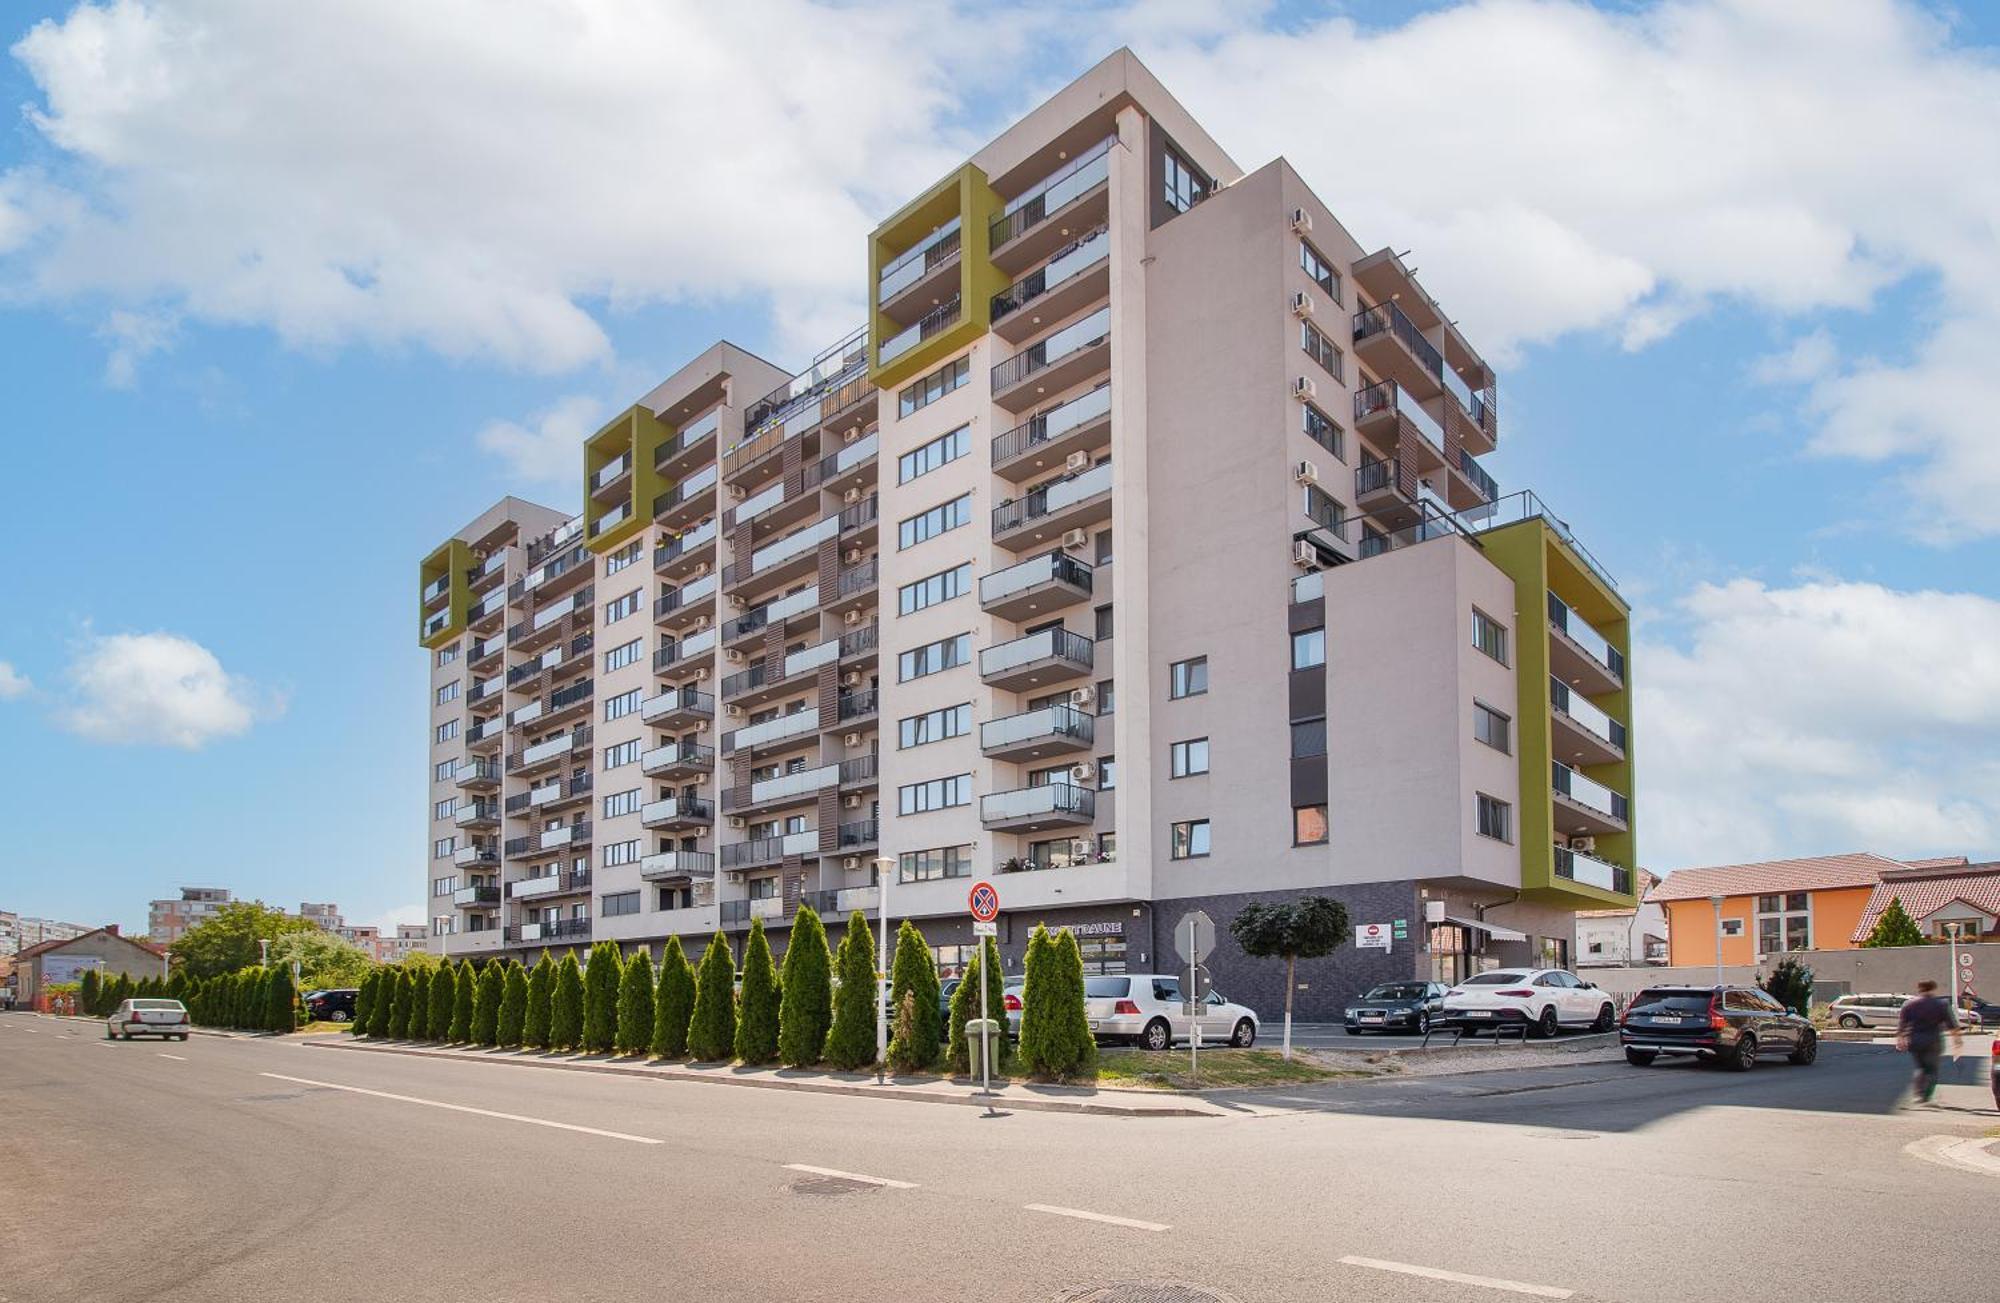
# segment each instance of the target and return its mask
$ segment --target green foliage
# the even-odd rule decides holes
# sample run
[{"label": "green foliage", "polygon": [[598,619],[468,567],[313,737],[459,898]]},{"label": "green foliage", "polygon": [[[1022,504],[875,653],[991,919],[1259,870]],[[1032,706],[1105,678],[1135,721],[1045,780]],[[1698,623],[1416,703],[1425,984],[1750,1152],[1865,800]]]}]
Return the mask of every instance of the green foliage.
[{"label": "green foliage", "polygon": [[1899,897],[1892,897],[1888,906],[1879,917],[1875,926],[1861,945],[1867,948],[1877,948],[1924,945],[1927,941],[1919,927],[1902,906]]},{"label": "green foliage", "polygon": [[402,1039],[408,1035],[409,1020],[415,1000],[415,982],[413,970],[401,970],[397,975],[389,1020],[388,1033],[391,1038]]},{"label": "green foliage", "polygon": [[269,961],[274,966],[289,966],[295,959],[299,966],[299,979],[306,990],[354,986],[377,965],[369,955],[358,947],[336,935],[315,927],[305,931],[294,931],[275,938],[269,949]]},{"label": "green foliage", "polygon": [[1795,957],[1787,956],[1780,960],[1769,975],[1760,979],[1761,988],[1784,1006],[1804,1016],[1811,1006],[1813,970]]},{"label": "green foliage", "polygon": [[832,959],[822,921],[810,906],[801,906],[795,919],[784,956],[779,1017],[778,1058],[787,1066],[808,1067],[821,1060],[832,1020]]},{"label": "green foliage", "polygon": [[125,999],[132,998],[136,986],[128,975],[120,973],[115,975],[104,983],[104,989],[100,997],[105,1014],[115,1010]]},{"label": "green foliage", "polygon": [[581,967],[573,949],[566,952],[556,969],[549,1038],[550,1047],[562,1050],[574,1049],[581,1043],[584,1008],[584,985]]},{"label": "green foliage", "polygon": [[476,1001],[477,973],[469,959],[457,964],[453,978],[453,1011],[449,1037],[452,1042],[467,1043],[473,1039],[473,1024]]},{"label": "green foliage", "polygon": [[167,996],[185,1001],[189,993],[192,982],[184,969],[175,968],[164,989]]},{"label": "green foliage", "polygon": [[669,936],[664,949],[656,989],[655,1014],[651,1050],[655,1055],[665,1058],[681,1058],[686,1054],[688,1033],[697,989],[696,974],[677,936]]},{"label": "green foliage", "polygon": [[619,984],[623,966],[617,943],[601,940],[592,947],[583,975],[584,995],[582,1046],[589,1053],[605,1052],[613,1047],[617,1029]]},{"label": "green foliage", "polygon": [[851,1071],[876,1062],[875,1031],[877,988],[875,944],[861,911],[852,911],[834,962],[838,983],[834,996],[832,1021],[824,1058],[836,1068]]},{"label": "green foliage", "polygon": [[[912,921],[905,919],[899,927],[891,974],[891,1007],[897,1011],[897,1030],[887,1049],[890,1070],[901,1073],[926,1071],[936,1063],[941,1047],[939,1019],[940,985],[933,956],[920,931]],[[902,1030],[906,1006],[910,1007],[907,1037]]]},{"label": "green foliage", "polygon": [[1250,902],[1231,920],[1228,931],[1247,955],[1260,958],[1303,959],[1320,958],[1332,953],[1347,938],[1350,926],[1347,911],[1341,903],[1322,896],[1310,896],[1284,903]]},{"label": "green foliage", "polygon": [[528,979],[526,970],[517,960],[511,959],[505,965],[503,980],[504,986],[498,1015],[496,1040],[500,1046],[515,1047],[522,1043],[528,996]]},{"label": "green foliage", "polygon": [[265,1028],[273,1032],[290,1033],[297,1029],[298,993],[294,984],[289,964],[277,964],[272,967],[266,986],[264,1008]]},{"label": "green foliage", "polygon": [[499,1011],[504,992],[504,977],[500,963],[490,961],[481,969],[476,986],[471,1038],[477,1044],[489,1046],[498,1044],[498,1025]]},{"label": "green foliage", "polygon": [[357,989],[354,1017],[348,1029],[351,1034],[360,1035],[368,1034],[375,998],[385,969],[377,968],[364,977]]},{"label": "green foliage", "polygon": [[93,968],[84,971],[78,984],[78,1010],[86,1016],[103,1017],[110,1011],[104,1006],[105,984],[101,979],[97,970]]},{"label": "green foliage", "polygon": [[427,1039],[431,1004],[433,980],[443,981],[448,975],[441,969],[410,968],[413,994],[409,1023],[406,1032],[409,1039],[418,1040]]},{"label": "green foliage", "polygon": [[1030,939],[1026,957],[1019,1050],[1023,1064],[1034,1077],[1063,1081],[1094,1073],[1095,1047],[1084,1006],[1081,951],[1067,928],[1052,938],[1039,923]]},{"label": "green foliage", "polygon": [[184,933],[172,946],[175,961],[193,977],[207,977],[259,965],[261,958],[260,940],[272,940],[275,959],[277,940],[296,934],[327,935],[313,922],[267,907],[260,901],[226,903],[204,921]]},{"label": "green foliage", "polygon": [[747,1065],[769,1063],[777,1054],[782,997],[778,974],[761,919],[753,919],[744,955],[741,999],[734,1039],[735,1056]]},{"label": "green foliage", "polygon": [[644,1055],[651,1047],[655,1006],[654,972],[649,950],[642,945],[626,962],[619,990],[615,1046],[621,1053]]},{"label": "green foliage", "polygon": [[372,1000],[368,1033],[372,1037],[387,1037],[389,1031],[396,987],[402,974],[400,968],[384,969],[378,981],[378,988]]},{"label": "green foliage", "polygon": [[529,974],[521,1043],[530,1048],[545,1048],[549,1043],[555,971],[555,966],[549,953],[545,947]]},{"label": "green foliage", "polygon": [[425,1021],[424,1035],[427,1040],[442,1042],[449,1039],[456,998],[456,966],[446,960],[431,973],[427,997],[428,1009]]},{"label": "green foliage", "polygon": [[982,948],[969,964],[962,980],[952,995],[947,1058],[952,1071],[966,1072],[971,1070],[970,1043],[966,1033],[966,1023],[980,1017],[979,983],[985,983],[987,1016],[999,1025],[994,1044],[996,1069],[1005,1063],[1007,1055],[1006,1018],[1004,1002],[1004,974],[995,939],[985,937]]},{"label": "green foliage", "polygon": [[727,937],[718,931],[710,941],[698,969],[696,994],[690,1020],[686,1049],[692,1059],[703,1061],[728,1061],[733,1054],[735,1037],[734,970],[732,955]]}]

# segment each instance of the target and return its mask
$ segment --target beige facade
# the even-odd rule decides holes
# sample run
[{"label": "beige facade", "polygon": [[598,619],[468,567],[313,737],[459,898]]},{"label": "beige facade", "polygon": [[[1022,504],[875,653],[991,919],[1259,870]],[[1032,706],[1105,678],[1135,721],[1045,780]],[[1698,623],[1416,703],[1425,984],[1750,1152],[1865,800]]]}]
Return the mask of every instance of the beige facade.
[{"label": "beige facade", "polygon": [[[1122,50],[1036,109],[871,238],[871,322],[795,376],[725,343],[710,349],[586,443],[582,517],[503,503],[460,534],[478,565],[505,565],[508,611],[484,627],[470,604],[456,662],[433,671],[433,761],[474,767],[433,778],[434,803],[493,758],[500,821],[432,858],[432,916],[449,954],[473,954],[611,938],[629,945],[785,924],[804,905],[919,917],[947,965],[957,961],[970,882],[991,878],[1003,896],[1003,949],[1017,957],[1035,920],[1076,927],[1094,968],[1168,966],[1167,929],[1195,903],[1225,919],[1248,900],[1321,892],[1346,899],[1356,922],[1401,923],[1402,948],[1342,956],[1324,999],[1379,976],[1456,972],[1492,958],[1568,957],[1575,859],[1566,839],[1556,882],[1547,835],[1551,774],[1522,723],[1547,720],[1550,688],[1524,654],[1550,637],[1543,583],[1481,534],[1504,519],[1570,546],[1568,529],[1535,509],[1507,516],[1478,458],[1496,443],[1492,373],[1392,253],[1363,250],[1283,159],[1245,172]],[[503,720],[490,699],[439,698],[470,652],[508,681]],[[445,638],[456,595],[427,561],[426,637]],[[1269,978],[1224,947],[1218,981],[1264,998]],[[555,552],[581,548],[587,573],[523,584]],[[1431,950],[1425,904],[1446,906],[1451,951]],[[1585,858],[1609,904],[1625,867]],[[434,819],[434,851],[465,825]],[[586,634],[589,655],[551,661]]]},{"label": "beige facade", "polygon": [[229,889],[210,887],[182,887],[178,898],[163,899],[150,902],[148,936],[155,945],[170,945],[189,929],[205,921],[223,906],[235,899]]}]

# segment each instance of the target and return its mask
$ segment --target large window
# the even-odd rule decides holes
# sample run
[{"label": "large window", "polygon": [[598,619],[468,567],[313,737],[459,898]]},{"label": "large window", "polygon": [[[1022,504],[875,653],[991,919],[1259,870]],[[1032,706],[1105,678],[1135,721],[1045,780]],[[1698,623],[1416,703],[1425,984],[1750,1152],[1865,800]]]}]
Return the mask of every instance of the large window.
[{"label": "large window", "polygon": [[634,639],[605,653],[604,662],[604,671],[609,672],[637,662],[643,654],[643,639]]},{"label": "large window", "polygon": [[1292,635],[1292,669],[1299,670],[1322,666],[1325,662],[1325,629],[1319,628],[1297,632]]},{"label": "large window", "polygon": [[971,799],[970,774],[965,774],[902,786],[898,790],[899,814],[908,815],[967,805]]},{"label": "large window", "polygon": [[1475,700],[1473,708],[1475,739],[1501,752],[1511,754],[1511,721],[1509,717]]},{"label": "large window", "polygon": [[452,856],[457,848],[457,840],[455,835],[434,841],[433,852],[433,858],[446,858]]},{"label": "large window", "polygon": [[971,877],[973,870],[971,845],[960,845],[901,853],[898,863],[898,881],[903,883],[941,879]]},{"label": "large window", "polygon": [[1183,213],[1207,196],[1208,185],[1188,162],[1173,147],[1166,147],[1163,157],[1163,198],[1167,207],[1176,213]]},{"label": "large window", "polygon": [[1335,422],[1316,406],[1305,402],[1300,406],[1303,414],[1302,425],[1304,433],[1339,459],[1345,461],[1343,432]]},{"label": "large window", "polygon": [[900,456],[898,460],[899,483],[906,483],[968,454],[970,440],[967,426],[961,426]]},{"label": "large window", "polygon": [[636,562],[640,558],[643,548],[643,540],[635,540],[607,555],[605,559],[606,575],[614,574]]},{"label": "large window", "polygon": [[1479,835],[1506,842],[1512,841],[1511,807],[1508,803],[1480,792],[1477,796],[1476,825]]},{"label": "large window", "polygon": [[603,750],[602,768],[607,770],[638,761],[642,750],[642,740],[635,739],[608,747]]},{"label": "large window", "polygon": [[1477,649],[1503,665],[1508,664],[1507,628],[1477,608],[1472,609],[1472,644]]},{"label": "large window", "polygon": [[637,914],[641,911],[640,892],[636,890],[606,894],[601,899],[601,916],[608,917]]},{"label": "large window", "polygon": [[629,840],[622,842],[608,844],[602,848],[602,864],[607,867],[612,867],[635,863],[642,858],[641,844],[640,840]]},{"label": "large window", "polygon": [[434,781],[449,781],[455,778],[457,763],[457,759],[448,759],[438,762],[434,767]]},{"label": "large window", "polygon": [[641,594],[637,589],[615,599],[604,606],[604,622],[608,624],[631,615],[638,611],[641,600]]},{"label": "large window", "polygon": [[636,812],[640,809],[642,802],[642,789],[631,789],[625,791],[608,795],[603,798],[603,817],[608,819]]},{"label": "large window", "polygon": [[1171,825],[1171,858],[1177,860],[1206,857],[1210,854],[1210,821],[1204,819],[1190,821],[1176,822]]},{"label": "large window", "polygon": [[967,494],[905,519],[898,526],[898,550],[908,548],[941,534],[968,525],[971,518],[971,493]]},{"label": "large window", "polygon": [[906,615],[965,594],[970,589],[971,567],[969,561],[954,568],[902,586],[898,590],[898,615]]},{"label": "large window", "polygon": [[966,663],[971,659],[971,636],[967,632],[954,637],[943,639],[900,653],[898,659],[899,681],[906,682]]},{"label": "large window", "polygon": [[435,704],[442,705],[459,698],[461,690],[461,681],[454,680],[439,687],[435,694]]},{"label": "large window", "polygon": [[1205,737],[1170,743],[1170,777],[1175,779],[1209,773],[1209,740]]},{"label": "large window", "polygon": [[960,357],[905,387],[899,393],[899,417],[907,417],[966,383],[970,373],[970,357]]},{"label": "large window", "polygon": [[1306,240],[1300,240],[1300,256],[1301,266],[1308,276],[1338,303],[1341,298],[1341,277],[1328,260]]},{"label": "large window", "polygon": [[447,742],[459,736],[459,720],[453,719],[438,725],[435,730],[435,741],[439,743]]},{"label": "large window", "polygon": [[441,820],[453,818],[457,810],[458,798],[454,796],[434,803],[434,819]]},{"label": "large window", "polygon": [[1781,893],[1756,896],[1757,951],[1760,956],[1810,949],[1811,927],[1808,892]]},{"label": "large window", "polygon": [[1310,322],[1301,322],[1301,342],[1303,350],[1325,369],[1335,380],[1344,381],[1344,367],[1342,353],[1329,339]]},{"label": "large window", "polygon": [[1202,656],[1173,663],[1170,667],[1170,699],[1176,699],[1205,694],[1208,690],[1208,665],[1206,657]]},{"label": "large window", "polygon": [[638,711],[641,707],[644,693],[642,689],[636,688],[607,699],[604,703],[604,717],[607,721],[617,719]]},{"label": "large window", "polygon": [[460,653],[458,644],[455,643],[436,652],[435,665],[440,668],[456,661]]},{"label": "large window", "polygon": [[971,720],[970,707],[969,703],[931,711],[899,720],[899,748],[905,749],[964,735],[969,733]]},{"label": "large window", "polygon": [[1297,759],[1324,756],[1327,752],[1327,731],[1326,720],[1322,717],[1291,723],[1291,757]]}]

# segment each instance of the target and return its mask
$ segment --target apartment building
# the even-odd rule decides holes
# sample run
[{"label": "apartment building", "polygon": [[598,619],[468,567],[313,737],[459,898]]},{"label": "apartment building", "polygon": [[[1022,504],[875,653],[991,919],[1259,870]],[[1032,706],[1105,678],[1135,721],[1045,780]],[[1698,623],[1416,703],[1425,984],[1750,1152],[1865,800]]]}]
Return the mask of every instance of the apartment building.
[{"label": "apartment building", "polygon": [[170,945],[189,929],[205,921],[234,899],[232,891],[227,888],[197,887],[181,887],[179,897],[151,901],[149,905],[148,936],[154,945]]},{"label": "apartment building", "polygon": [[[1480,461],[1498,442],[1494,373],[1392,250],[1365,251],[1282,158],[1246,174],[1129,52],[1117,51],[877,227],[867,245],[869,320],[796,374],[718,343],[584,443],[579,513],[503,502],[422,564],[422,641],[433,656],[430,914],[447,954],[743,932],[756,917],[781,934],[799,907],[918,918],[948,967],[969,952],[966,888],[984,877],[1001,891],[1003,952],[1016,965],[1035,921],[1073,928],[1096,972],[1173,967],[1172,925],[1197,906],[1223,924],[1248,902],[1328,893],[1391,934],[1390,948],[1347,948],[1309,977],[1308,1016],[1325,1013],[1363,982],[1531,960],[1568,963],[1576,909],[1631,906],[1634,847],[1626,602],[1572,530],[1528,492],[1503,496]],[[1275,1008],[1279,970],[1235,954],[1227,929],[1211,969],[1230,996]]]},{"label": "apartment building", "polygon": [[22,950],[48,942],[75,938],[93,930],[89,926],[30,916],[24,916],[12,911],[0,911],[0,957],[12,956]]}]

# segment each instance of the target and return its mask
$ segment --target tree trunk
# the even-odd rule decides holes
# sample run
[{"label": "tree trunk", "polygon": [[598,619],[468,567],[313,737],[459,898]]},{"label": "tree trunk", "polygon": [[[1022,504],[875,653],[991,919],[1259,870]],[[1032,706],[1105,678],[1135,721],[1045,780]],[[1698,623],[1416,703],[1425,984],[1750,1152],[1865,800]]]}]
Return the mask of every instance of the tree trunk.
[{"label": "tree trunk", "polygon": [[1287,954],[1287,976],[1285,1000],[1283,1039],[1283,1058],[1288,1061],[1292,1059],[1292,1028],[1293,1004],[1296,987],[1295,978],[1295,968],[1296,956]]}]

